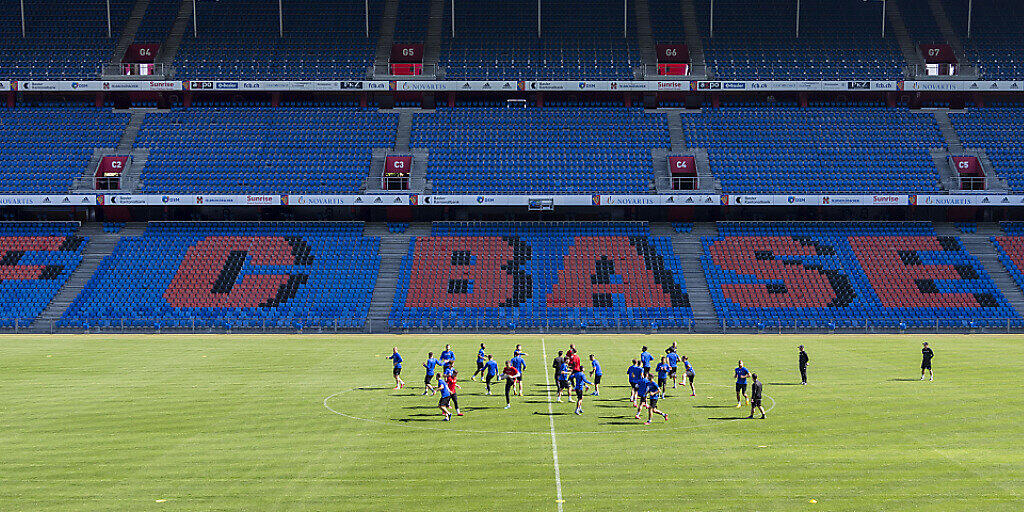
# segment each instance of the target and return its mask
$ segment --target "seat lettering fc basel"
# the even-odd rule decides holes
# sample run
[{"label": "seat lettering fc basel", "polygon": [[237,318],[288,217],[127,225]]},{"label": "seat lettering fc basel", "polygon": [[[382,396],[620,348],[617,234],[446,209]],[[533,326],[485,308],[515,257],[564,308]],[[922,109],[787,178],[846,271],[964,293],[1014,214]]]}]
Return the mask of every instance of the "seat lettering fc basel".
[{"label": "seat lettering fc basel", "polygon": [[269,223],[223,222],[219,223],[151,223],[142,237],[123,239],[111,255],[105,259],[85,289],[65,313],[61,323],[66,326],[88,327],[96,325],[185,328],[194,326],[239,327],[319,327],[356,328],[364,326],[379,266],[379,239],[362,236],[362,223]]},{"label": "seat lettering fc basel", "polygon": [[908,327],[976,325],[1000,325],[1017,316],[979,262],[964,250],[955,237],[937,236],[929,223],[739,223],[720,223],[718,237],[704,239],[702,261],[717,314],[728,326],[824,326],[831,324],[841,327],[906,323]]},{"label": "seat lettering fc basel", "polygon": [[669,239],[650,236],[646,223],[435,223],[431,236],[412,239],[409,252],[402,264],[390,322],[396,328],[445,327],[540,327],[687,326],[692,316],[679,260],[673,253]]},{"label": "seat lettering fc basel", "polygon": [[0,300],[4,305],[0,326],[6,327],[25,326],[33,322],[53,299],[72,273],[81,262],[86,239],[75,234],[78,228],[78,223],[53,222],[49,223],[0,223]]}]

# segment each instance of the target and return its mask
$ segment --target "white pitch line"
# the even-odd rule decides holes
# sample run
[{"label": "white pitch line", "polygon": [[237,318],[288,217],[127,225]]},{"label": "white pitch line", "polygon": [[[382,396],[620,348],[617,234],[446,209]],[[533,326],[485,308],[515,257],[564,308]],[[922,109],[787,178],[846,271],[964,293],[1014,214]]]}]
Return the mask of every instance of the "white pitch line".
[{"label": "white pitch line", "polygon": [[550,378],[547,369],[546,344],[542,337],[542,354],[546,385],[547,403],[552,449],[557,498],[556,502],[558,512],[563,512],[563,503],[562,488],[560,478],[560,472],[557,448],[557,445],[550,391]]}]

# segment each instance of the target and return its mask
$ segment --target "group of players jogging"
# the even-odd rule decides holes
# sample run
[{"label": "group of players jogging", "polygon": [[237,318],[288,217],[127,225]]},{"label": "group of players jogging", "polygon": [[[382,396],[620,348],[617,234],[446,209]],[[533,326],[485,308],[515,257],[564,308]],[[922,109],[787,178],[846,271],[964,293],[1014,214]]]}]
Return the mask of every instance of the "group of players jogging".
[{"label": "group of players jogging", "polygon": [[[687,356],[678,354],[677,342],[673,342],[653,368],[654,357],[645,345],[626,372],[631,391],[629,400],[636,409],[635,419],[641,419],[642,410],[647,409],[646,425],[650,425],[653,415],[658,414],[668,421],[668,414],[657,409],[658,401],[667,396],[668,380],[672,380],[672,388],[677,389],[678,367],[683,366],[682,385],[691,391],[690,396],[695,396],[694,380],[695,371]],[[600,363],[593,354],[589,355],[591,382],[584,371],[579,352],[573,343],[566,351],[559,350],[552,362],[556,385],[556,401],[562,403],[563,392],[575,405],[575,414],[583,415],[583,395],[599,396],[603,372]],[[438,358],[431,351],[422,365],[425,369],[423,395],[441,393],[438,406],[445,422],[451,420],[453,409],[457,416],[463,416],[458,403],[458,372],[455,368],[455,355],[450,345],[446,345]],[[511,408],[513,396],[523,396],[523,374],[526,369],[525,354],[520,344],[516,345],[511,358],[504,362],[504,367],[500,372],[492,354],[487,353],[485,344],[481,342],[476,361],[477,369],[470,379],[475,381],[479,377],[486,387],[485,395],[492,395],[491,386],[495,380],[505,380],[505,409]],[[760,412],[760,419],[766,419],[766,412],[762,405],[763,385],[757,374],[747,369],[742,361],[738,361],[734,373],[737,408],[741,408],[745,403],[751,407],[749,418],[754,418],[754,412]],[[388,359],[392,361],[394,368],[395,390],[402,389],[406,384],[400,377],[403,360],[396,346]],[[803,345],[799,345],[798,365],[802,384],[806,385],[809,359]],[[927,370],[932,381],[931,360],[934,354],[927,343],[923,343],[921,381]],[[748,378],[750,393],[748,397]]]}]

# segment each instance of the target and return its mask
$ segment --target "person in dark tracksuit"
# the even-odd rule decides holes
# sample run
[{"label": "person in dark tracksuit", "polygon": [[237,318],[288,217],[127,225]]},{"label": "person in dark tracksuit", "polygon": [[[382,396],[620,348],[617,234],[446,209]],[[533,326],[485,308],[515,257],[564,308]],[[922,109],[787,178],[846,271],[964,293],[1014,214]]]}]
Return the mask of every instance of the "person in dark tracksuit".
[{"label": "person in dark tracksuit", "polygon": [[752,384],[751,385],[751,397],[750,401],[751,407],[751,412],[748,418],[750,419],[754,418],[755,409],[761,413],[760,419],[765,419],[766,417],[765,411],[762,405],[763,385],[761,381],[759,381],[756,373],[751,373]]},{"label": "person in dark tracksuit", "polygon": [[802,385],[807,385],[807,369],[809,358],[807,354],[804,349],[804,345],[799,345],[799,370],[801,375]]},{"label": "person in dark tracksuit", "polygon": [[933,381],[932,360],[934,354],[928,343],[924,341],[922,352],[921,375],[920,380],[924,380],[925,373],[926,369],[929,374],[929,381]]}]

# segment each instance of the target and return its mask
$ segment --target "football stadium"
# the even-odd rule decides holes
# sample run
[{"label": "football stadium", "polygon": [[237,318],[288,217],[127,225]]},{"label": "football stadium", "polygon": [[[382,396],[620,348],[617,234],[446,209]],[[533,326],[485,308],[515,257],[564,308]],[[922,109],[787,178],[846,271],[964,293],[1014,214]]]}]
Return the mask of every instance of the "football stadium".
[{"label": "football stadium", "polygon": [[0,511],[725,511],[1018,511],[1024,501],[1024,393],[1024,151],[1024,2],[1008,0],[6,0],[0,8]]}]

